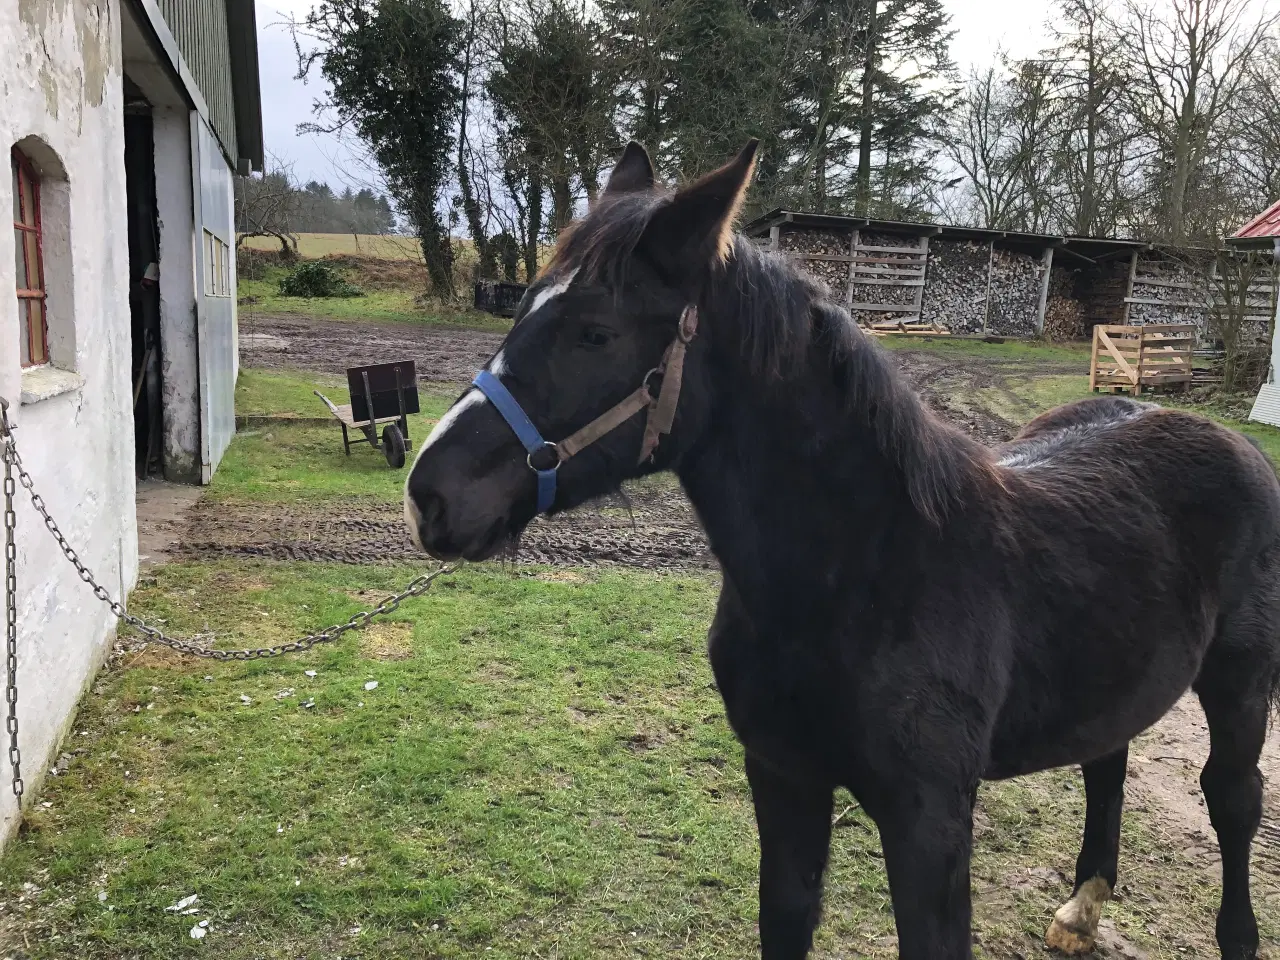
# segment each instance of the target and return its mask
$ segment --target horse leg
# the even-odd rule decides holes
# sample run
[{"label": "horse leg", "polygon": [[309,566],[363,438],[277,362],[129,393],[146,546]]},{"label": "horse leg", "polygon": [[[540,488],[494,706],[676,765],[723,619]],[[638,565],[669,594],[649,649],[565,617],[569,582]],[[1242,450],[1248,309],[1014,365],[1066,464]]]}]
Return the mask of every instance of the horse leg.
[{"label": "horse leg", "polygon": [[886,806],[878,819],[899,940],[900,960],[971,960],[971,930],[970,869],[972,842],[972,815],[977,783],[967,786],[917,782],[911,793]]},{"label": "horse leg", "polygon": [[1224,960],[1253,960],[1257,955],[1259,934],[1251,902],[1249,868],[1251,843],[1262,817],[1262,777],[1257,765],[1265,738],[1269,710],[1268,693],[1258,689],[1242,697],[1240,688],[1224,688],[1203,672],[1196,686],[1208,723],[1210,735],[1210,754],[1200,778],[1210,819],[1218,838],[1222,864],[1222,897],[1216,925],[1216,936]]},{"label": "horse leg", "polygon": [[831,787],[782,778],[747,753],[746,768],[756,814],[760,842],[759,925],[763,960],[801,960],[808,955],[821,909],[822,881],[829,850],[833,795]]},{"label": "horse leg", "polygon": [[1046,945],[1067,954],[1085,953],[1093,948],[1103,907],[1110,898],[1116,883],[1124,783],[1126,775],[1128,747],[1110,755],[1083,765],[1086,796],[1086,817],[1083,841],[1077,861],[1072,898],[1057,911],[1046,935]]}]

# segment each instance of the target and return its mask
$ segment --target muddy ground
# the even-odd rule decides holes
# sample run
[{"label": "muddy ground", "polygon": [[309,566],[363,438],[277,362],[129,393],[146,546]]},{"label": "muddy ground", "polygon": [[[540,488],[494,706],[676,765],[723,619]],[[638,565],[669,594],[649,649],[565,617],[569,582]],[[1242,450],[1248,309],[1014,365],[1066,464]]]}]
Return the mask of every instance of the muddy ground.
[{"label": "muddy ground", "polygon": [[[270,505],[203,504],[193,512],[189,535],[178,551],[190,557],[241,555],[284,559],[393,564],[416,558],[398,509],[379,500],[352,500]],[[341,373],[350,365],[384,361],[388,356],[414,358],[421,381],[462,386],[499,347],[501,334],[394,323],[355,324],[298,317],[259,317],[245,323],[241,333],[242,363],[247,367]],[[629,488],[625,496],[532,524],[514,554],[516,562],[582,565],[621,565],[648,567],[708,567],[714,564],[692,510],[673,482],[656,482]],[[945,356],[924,349],[893,352],[903,371],[936,411],[983,442],[996,443],[1011,438],[1017,426],[992,410],[956,403],[953,398],[1004,385],[1015,365],[998,357]],[[1056,364],[1045,364],[1044,374],[1079,371]],[[1015,367],[1019,376],[1027,376],[1028,367],[1022,361]]]},{"label": "muddy ground", "polygon": [[[364,563],[405,562],[416,558],[397,505],[370,500],[351,499],[318,503],[238,504],[201,502],[192,509],[177,554],[190,557],[243,556]],[[629,502],[612,501],[533,524],[519,547],[518,562],[566,565],[626,565],[647,568],[714,566],[691,508],[674,485],[655,480],[627,491]],[[244,329],[242,361],[248,367],[342,372],[348,365],[384,360],[389,356],[413,356],[423,381],[463,384],[497,348],[501,337],[490,333],[388,324],[354,324],[293,318],[258,318]],[[1186,697],[1164,720],[1134,743],[1130,755],[1127,805],[1143,811],[1172,846],[1202,868],[1205,883],[1218,883],[1218,851],[1196,780],[1209,750],[1203,715],[1194,697]],[[984,443],[1009,440],[1018,427],[999,413],[971,402],[975,390],[1015,397],[1010,379],[1084,372],[1081,368],[1055,363],[1012,362],[1003,357],[931,352],[924,347],[893,352],[904,374],[937,412]],[[1280,915],[1280,737],[1272,734],[1261,765],[1268,779],[1267,814],[1255,848],[1256,908],[1261,915]],[[1104,921],[1105,937],[1097,957],[1129,958],[1146,956]],[[1190,933],[1175,947],[1181,955],[1213,955],[1209,931]],[[172,540],[173,517],[166,516],[166,540]]]}]

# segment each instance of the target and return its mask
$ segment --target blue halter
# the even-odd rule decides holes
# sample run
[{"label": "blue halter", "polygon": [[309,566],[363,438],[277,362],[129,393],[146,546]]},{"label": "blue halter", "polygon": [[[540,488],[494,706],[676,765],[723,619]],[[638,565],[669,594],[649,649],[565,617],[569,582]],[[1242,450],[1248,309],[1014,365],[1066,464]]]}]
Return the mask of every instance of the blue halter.
[{"label": "blue halter", "polygon": [[536,468],[532,462],[532,455],[546,448],[556,453],[556,445],[544,439],[517,401],[499,379],[487,370],[482,370],[474,377],[473,386],[481,391],[500,413],[527,451],[527,464],[537,477],[537,513],[543,513],[550,509],[555,499],[560,460],[557,454],[553,467],[544,470]]},{"label": "blue halter", "polygon": [[[638,464],[649,463],[662,436],[671,432],[681,387],[682,373],[686,349],[696,334],[698,322],[697,308],[689,303],[681,314],[677,334],[664,354],[659,366],[649,371],[635,391],[573,434],[557,443],[545,440],[515,398],[493,373],[482,369],[471,382],[494,406],[525,448],[527,466],[537,477],[537,513],[544,513],[553,507],[557,490],[557,472],[562,463],[644,410],[648,410]],[[551,451],[555,462],[549,469],[538,469],[533,462],[533,455],[544,450]],[[650,391],[650,379],[656,375],[661,377],[660,393],[655,397]]]}]

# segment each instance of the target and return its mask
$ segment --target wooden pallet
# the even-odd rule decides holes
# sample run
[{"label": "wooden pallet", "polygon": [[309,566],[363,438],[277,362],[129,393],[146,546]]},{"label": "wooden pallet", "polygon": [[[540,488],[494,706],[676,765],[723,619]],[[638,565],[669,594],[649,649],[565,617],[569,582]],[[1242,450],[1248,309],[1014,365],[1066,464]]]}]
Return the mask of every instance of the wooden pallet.
[{"label": "wooden pallet", "polygon": [[868,324],[860,321],[859,324],[865,332],[875,336],[900,335],[911,336],[951,336],[950,330],[935,323],[922,321],[902,320],[900,321],[887,321]]},{"label": "wooden pallet", "polygon": [[1094,327],[1090,381],[1091,391],[1126,392],[1136,396],[1147,390],[1175,389],[1190,390],[1193,378],[1193,356],[1196,343],[1197,329],[1194,324],[1147,324],[1143,325],[1098,325]]}]

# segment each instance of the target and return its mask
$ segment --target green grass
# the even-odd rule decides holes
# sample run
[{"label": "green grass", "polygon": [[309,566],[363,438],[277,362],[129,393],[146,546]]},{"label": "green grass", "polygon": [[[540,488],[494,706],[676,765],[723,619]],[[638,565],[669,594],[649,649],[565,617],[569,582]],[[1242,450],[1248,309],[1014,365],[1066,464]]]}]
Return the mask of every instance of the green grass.
[{"label": "green grass", "polygon": [[[237,386],[236,405],[238,415],[297,416],[327,419],[325,425],[297,425],[279,422],[242,429],[226,453],[207,494],[215,499],[246,501],[291,501],[301,499],[323,499],[353,495],[374,496],[392,503],[402,498],[405,471],[390,469],[381,453],[363,443],[352,448],[350,456],[344,455],[340,427],[312,391],[318,389],[336,403],[348,402],[345,378],[301,372],[272,372],[244,369]],[[420,413],[407,418],[414,449],[425,439],[434,425],[456,398],[456,387],[419,385]],[[352,437],[364,439],[358,431],[351,431]]]},{"label": "green grass", "polygon": [[[301,233],[297,235],[299,255],[305,258],[317,258],[332,254],[353,254],[387,259],[416,261],[421,259],[421,250],[417,240],[411,236]],[[244,240],[244,246],[254,249],[276,252],[281,248],[279,242],[273,237],[252,237]]]},{"label": "green grass", "polygon": [[451,328],[476,329],[503,332],[510,329],[511,320],[470,309],[463,309],[436,302],[419,300],[420,290],[411,288],[368,289],[363,296],[347,298],[306,298],[280,296],[279,281],[287,272],[284,268],[272,265],[264,268],[260,279],[239,278],[238,295],[241,299],[240,314],[242,319],[251,318],[254,314],[267,315],[279,314],[312,316],[323,319],[349,321],[404,322]]},{"label": "green grass", "polygon": [[[306,958],[748,957],[755,953],[756,842],[740,750],[724,720],[702,647],[718,584],[707,576],[470,568],[400,609],[380,631],[282,661],[225,664],[193,663],[149,651],[103,676],[81,710],[69,748],[83,747],[67,773],[49,782],[25,829],[0,862],[0,897],[36,907],[0,922],[0,946],[26,935],[30,960],[143,957]],[[218,645],[266,644],[345,618],[403,581],[410,571],[295,564],[206,563],[165,566],[135,592],[133,608],[181,635],[213,628]],[[1068,886],[1063,880],[1025,884],[1029,867],[1070,869],[1080,831],[1082,796],[1075,774],[1062,772],[983,788],[975,869],[980,957],[1027,956]],[[1180,956],[1191,933],[1211,930],[1211,885],[1195,882],[1186,863],[1130,814],[1121,869],[1127,889],[1143,891],[1107,908],[1109,918],[1158,958]],[[891,914],[876,830],[842,798],[817,956],[895,957]],[[179,918],[163,908],[196,892],[200,913]],[[198,944],[187,933],[201,918],[210,920],[209,938]]]},{"label": "green grass", "polygon": [[[193,662],[150,649],[112,666],[84,700],[65,749],[77,752],[68,772],[49,781],[0,866],[0,956],[20,951],[31,960],[218,957],[225,960],[664,957],[733,958],[755,956],[756,838],[739,748],[725,722],[703,649],[718,586],[714,575],[479,566],[463,570],[366,633],[287,659],[244,663]],[[182,637],[200,633],[222,648],[277,643],[351,616],[396,589],[417,570],[221,560],[159,567],[133,594],[130,608]],[[1038,943],[1054,909],[1065,897],[1079,840],[1084,804],[1077,773],[1057,771],[981,788],[974,867],[976,954],[983,958],[1048,957]],[[1135,806],[1124,820],[1121,899],[1107,907],[1106,918],[1156,960],[1209,954],[1217,885]],[[369,449],[344,458],[333,428],[272,427],[237,436],[213,484],[214,497],[314,499],[359,492],[397,501],[403,477]],[[894,958],[893,920],[875,826],[842,794],[816,956]],[[237,397],[240,412],[316,414],[315,387],[342,393],[339,378],[244,370]],[[1069,396],[1076,377],[1013,380],[1008,392],[1029,409]],[[427,388],[413,431],[418,440],[452,397]],[[200,912],[178,917],[163,908],[196,892]],[[1261,907],[1258,916],[1273,950],[1280,933],[1276,916]],[[202,918],[211,922],[207,939],[194,942],[187,931]]]}]

